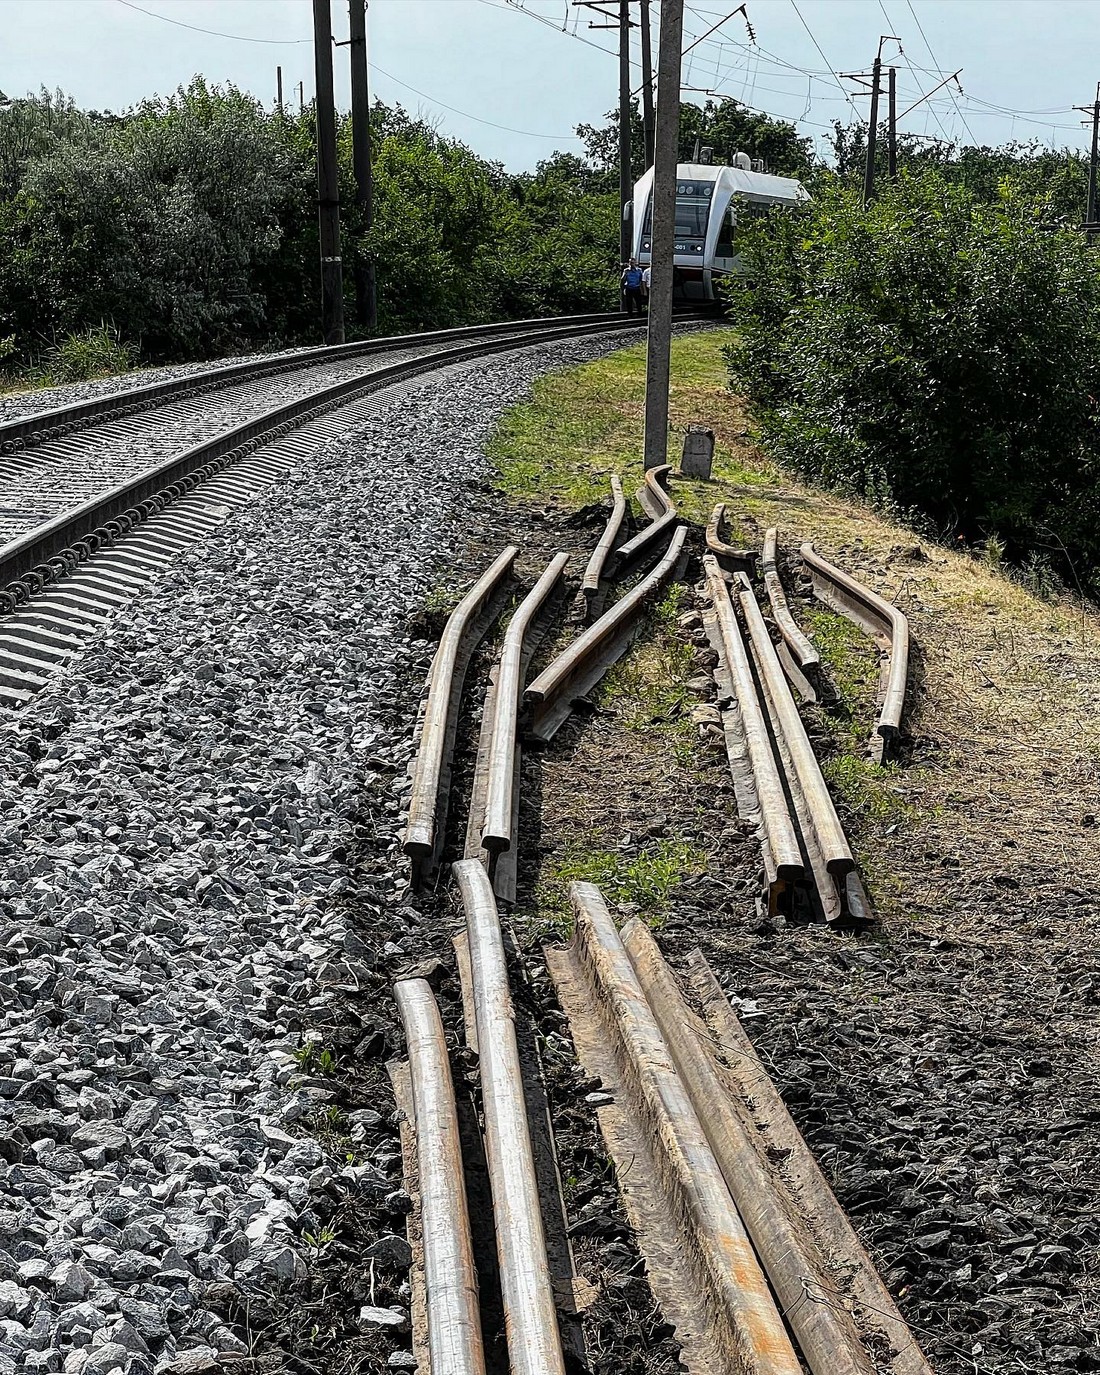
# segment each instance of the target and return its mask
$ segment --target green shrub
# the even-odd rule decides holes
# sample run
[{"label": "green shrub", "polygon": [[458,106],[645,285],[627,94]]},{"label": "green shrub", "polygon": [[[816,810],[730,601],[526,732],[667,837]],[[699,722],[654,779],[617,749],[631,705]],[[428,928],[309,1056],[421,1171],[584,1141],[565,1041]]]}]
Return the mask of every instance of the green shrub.
[{"label": "green shrub", "polygon": [[49,384],[61,384],[121,373],[133,368],[134,360],[131,347],[120,340],[117,332],[102,324],[67,336],[48,350],[43,360],[41,371],[43,381]]},{"label": "green shrub", "polygon": [[813,205],[747,227],[741,247],[752,278],[731,288],[741,336],[728,350],[732,384],[748,393],[763,440],[780,461],[815,480],[926,514],[942,532],[969,541],[1003,541],[1010,559],[1023,562],[1056,531],[1069,559],[1100,557],[1100,434],[1100,266],[1081,233],[1042,226],[1039,210],[1005,187],[991,203],[934,170],[890,186],[866,209],[857,190],[839,181],[819,186]]}]

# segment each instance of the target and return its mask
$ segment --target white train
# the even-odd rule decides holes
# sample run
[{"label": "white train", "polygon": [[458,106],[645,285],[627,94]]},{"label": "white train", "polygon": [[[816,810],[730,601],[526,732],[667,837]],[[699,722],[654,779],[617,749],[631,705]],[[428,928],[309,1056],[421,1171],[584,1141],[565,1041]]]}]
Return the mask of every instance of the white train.
[{"label": "white train", "polygon": [[[738,153],[733,166],[698,163],[679,164],[677,173],[675,264],[676,297],[685,301],[715,300],[715,283],[722,275],[741,271],[740,262],[734,252],[734,227],[739,218],[762,214],[775,205],[794,206],[810,198],[800,181],[756,171],[746,154]],[[634,186],[632,254],[644,267],[650,260],[653,170],[649,169]]]}]

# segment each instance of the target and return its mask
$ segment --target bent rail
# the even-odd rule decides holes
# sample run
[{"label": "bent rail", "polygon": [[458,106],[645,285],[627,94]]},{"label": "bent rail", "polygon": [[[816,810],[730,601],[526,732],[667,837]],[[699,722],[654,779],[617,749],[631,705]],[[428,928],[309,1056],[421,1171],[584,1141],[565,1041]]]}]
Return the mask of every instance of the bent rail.
[{"label": "bent rail", "polygon": [[731,571],[752,571],[756,563],[755,551],[748,549],[739,549],[726,543],[721,537],[721,529],[726,510],[726,503],[719,502],[714,508],[706,528],[705,540],[708,551],[719,559],[720,563],[729,563]]},{"label": "bent rail", "polygon": [[820,655],[816,648],[798,626],[791,613],[777,568],[777,530],[773,527],[766,530],[761,561],[765,586],[776,624],[785,643],[793,654],[800,669],[804,671],[816,670],[820,665]]},{"label": "bent rail", "polygon": [[512,843],[513,801],[518,717],[522,692],[522,671],[525,637],[532,621],[561,579],[570,557],[569,553],[558,553],[513,615],[504,639],[496,683],[485,814],[480,843],[488,852],[497,853],[509,849]]},{"label": "bent rail", "polygon": [[581,585],[586,602],[590,606],[597,595],[603,574],[621,532],[626,514],[627,506],[620,479],[617,475],[612,475],[610,480],[613,504],[612,511],[601,537],[586,566]]},{"label": "bent rail", "polygon": [[618,550],[614,565],[615,574],[621,574],[645,555],[678,520],[676,508],[669,493],[663,485],[671,472],[671,465],[665,464],[650,469],[646,472],[644,485],[639,491],[637,499],[651,517],[651,522]]},{"label": "bent rail", "polygon": [[511,568],[518,551],[517,546],[508,546],[467,593],[448,619],[431,668],[429,692],[414,770],[413,785],[403,848],[408,855],[428,865],[434,862],[442,837],[446,789],[441,788],[445,762],[453,743],[457,702],[465,672],[465,662],[459,655],[471,649],[471,627]]},{"label": "bent rail", "polygon": [[473,858],[453,865],[466,913],[479,1054],[487,1155],[511,1375],[564,1375],[564,1362],[551,1282],[544,1230],[500,923],[491,884],[483,866]]},{"label": "bent rail", "polygon": [[907,618],[898,608],[818,554],[810,541],[802,544],[800,552],[804,562],[810,570],[815,596],[855,623],[885,648],[886,658],[881,677],[882,704],[871,748],[880,761],[895,746],[900,734],[906,693],[909,655],[909,628]]},{"label": "bent rail", "polygon": [[484,1375],[485,1369],[476,1268],[474,1261],[454,1089],[443,1027],[432,990],[425,980],[414,978],[396,982],[394,992],[404,1030],[408,1054],[423,1242],[429,1355],[431,1370],[456,1375]]},{"label": "bent rail", "polygon": [[675,531],[667,551],[658,565],[627,594],[612,606],[557,657],[530,685],[524,693],[524,703],[531,711],[531,735],[548,742],[570,713],[572,700],[590,690],[625,649],[638,614],[647,597],[670,579],[683,551],[687,531],[681,527]]}]

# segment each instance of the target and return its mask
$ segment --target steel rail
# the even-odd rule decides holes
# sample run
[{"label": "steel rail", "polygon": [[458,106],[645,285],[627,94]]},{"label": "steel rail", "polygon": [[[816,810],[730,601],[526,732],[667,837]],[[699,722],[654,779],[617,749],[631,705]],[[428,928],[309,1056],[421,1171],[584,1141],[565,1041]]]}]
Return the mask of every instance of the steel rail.
[{"label": "steel rail", "polygon": [[765,585],[775,622],[785,643],[795,657],[798,667],[803,671],[816,671],[820,666],[820,656],[817,649],[799,627],[792,616],[778,571],[777,562],[777,530],[773,526],[765,532],[761,563]]},{"label": "steel rail", "polygon": [[423,1250],[430,1370],[439,1375],[484,1375],[485,1369],[476,1267],[473,1252],[455,1096],[444,1031],[433,992],[426,980],[412,978],[398,981],[393,987],[407,1046],[414,1125]]},{"label": "steel rail", "polygon": [[800,788],[806,801],[815,835],[827,870],[836,879],[840,880],[855,868],[854,858],[773,645],[752,588],[744,574],[737,574],[740,602],[761,675],[784,736]]},{"label": "steel rail", "polygon": [[803,876],[805,866],[753,676],[747,650],[733,609],[724,575],[715,557],[709,553],[703,557],[708,593],[715,613],[727,668],[733,685],[759,803],[769,870],[769,908],[775,912],[778,893],[774,891]]},{"label": "steel rail", "polygon": [[[723,1061],[736,1084],[741,1098],[752,1105],[754,1120],[763,1124],[766,1148],[784,1161],[784,1179],[788,1182],[794,1202],[813,1220],[824,1250],[832,1253],[845,1278],[846,1303],[858,1307],[860,1324],[865,1330],[881,1332],[882,1369],[897,1375],[932,1375],[932,1370],[800,1132],[775,1085],[731,1007],[706,959],[697,949],[688,956],[689,979],[711,1034],[711,1044],[723,1052]],[[843,1302],[839,1295],[823,1291],[806,1293],[811,1305]]]},{"label": "steel rail", "polygon": [[484,610],[503,579],[510,571],[518,550],[516,546],[507,546],[467,593],[448,619],[431,667],[428,697],[413,774],[413,783],[403,848],[410,857],[428,866],[434,861],[442,840],[441,813],[443,809],[445,789],[441,789],[445,760],[452,746],[458,702],[465,666],[460,660],[460,653],[470,649],[471,629],[476,617]]},{"label": "steel rail", "polygon": [[654,545],[658,544],[667,531],[677,525],[679,517],[671,496],[662,484],[671,472],[671,466],[666,464],[646,471],[645,484],[638,494],[639,501],[651,516],[651,522],[618,549],[615,557],[613,571],[619,576],[648,552]]},{"label": "steel rail", "polygon": [[476,1020],[486,1146],[511,1375],[564,1375],[565,1368],[549,1269],[547,1250],[501,929],[491,883],[480,861],[466,858],[452,866],[465,909]]},{"label": "steel rail", "polygon": [[669,547],[658,565],[629,592],[612,606],[573,642],[529,685],[524,694],[524,704],[531,712],[530,732],[535,739],[548,741],[570,713],[572,700],[590,689],[625,649],[638,614],[647,597],[671,578],[683,551],[687,530],[681,526],[674,533]]},{"label": "steel rail", "polygon": [[625,318],[618,311],[532,320],[510,321],[378,338],[335,346],[320,346],[302,350],[290,356],[268,357],[194,372],[187,375],[65,405],[0,423],[0,454],[12,454],[32,445],[105,421],[250,379],[296,371],[324,362],[333,362],[421,345],[490,337],[503,333],[533,331],[569,324],[578,326],[600,322],[601,326],[615,327]]},{"label": "steel rail", "polygon": [[802,1369],[694,1104],[678,1071],[598,887],[587,883],[572,883],[570,894],[576,918],[576,942],[606,1026],[616,1043],[630,1100],[657,1158],[663,1192],[675,1201],[674,1212],[684,1222],[686,1235],[681,1241],[700,1279],[717,1333],[740,1375],[801,1375]]},{"label": "steel rail", "polygon": [[806,1302],[805,1280],[827,1272],[804,1221],[785,1205],[774,1174],[765,1163],[703,1044],[709,1032],[691,1010],[650,932],[635,918],[625,924],[620,935],[641,987],[699,1117],[716,1160],[758,1256],[805,1359],[815,1375],[876,1375],[876,1365],[861,1341],[851,1314],[844,1307]]},{"label": "steel rail", "polygon": [[489,354],[622,327],[618,325],[599,324],[560,328],[485,341],[382,367],[268,411],[180,453],[0,547],[0,613],[21,604],[41,588],[72,571],[77,564],[222,469],[274,437],[285,434],[302,423],[355,398],[428,372]]},{"label": "steel rail", "polygon": [[511,848],[512,834],[516,747],[522,690],[524,641],[532,621],[560,581],[570,557],[569,553],[558,553],[515,612],[505,634],[498,667],[489,758],[485,815],[480,837],[482,848],[494,855]]},{"label": "steel rail", "polygon": [[906,692],[909,656],[909,629],[907,617],[895,606],[844,571],[817,554],[810,541],[801,545],[801,557],[810,571],[815,594],[820,600],[851,620],[877,641],[884,642],[887,659],[882,676],[882,703],[872,747],[880,761],[896,744],[900,734]]},{"label": "steel rail", "polygon": [[600,584],[606,566],[619,538],[626,515],[627,505],[619,477],[613,474],[610,479],[612,495],[612,511],[600,539],[587,564],[582,580],[581,589],[589,609],[598,593]]},{"label": "steel rail", "polygon": [[730,571],[742,571],[751,572],[756,563],[756,555],[753,550],[739,549],[726,543],[721,537],[721,528],[726,510],[726,503],[716,504],[706,527],[705,539],[707,550],[718,558],[720,562],[728,561],[732,566]]}]

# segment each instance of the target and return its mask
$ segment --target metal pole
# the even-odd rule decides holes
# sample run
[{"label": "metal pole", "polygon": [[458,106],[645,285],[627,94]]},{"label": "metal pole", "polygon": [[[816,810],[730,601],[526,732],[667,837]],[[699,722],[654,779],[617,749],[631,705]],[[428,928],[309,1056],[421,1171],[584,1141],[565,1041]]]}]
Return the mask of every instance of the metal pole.
[{"label": "metal pole", "polygon": [[892,66],[888,70],[888,174],[891,181],[896,181],[897,177],[896,118],[896,68]]},{"label": "metal pole", "polygon": [[304,82],[298,82],[299,108],[300,114],[304,112]]},{"label": "metal pole", "polygon": [[330,0],[313,0],[316,89],[317,166],[321,283],[322,331],[325,345],[342,344],[344,339],[342,266],[340,254],[339,192],[333,81]]},{"label": "metal pole", "polygon": [[277,105],[280,113],[282,113],[283,107],[283,80],[282,67],[277,65]]},{"label": "metal pole", "polygon": [[366,24],[366,0],[349,0],[350,30],[351,98],[353,145],[353,164],[356,183],[356,204],[361,213],[361,234],[355,248],[353,264],[356,298],[356,317],[359,324],[372,331],[377,326],[377,307],[374,262],[365,244],[373,222],[373,201]]},{"label": "metal pole", "polygon": [[619,121],[620,221],[620,261],[625,264],[631,255],[632,239],[628,207],[632,197],[630,103],[630,33],[629,0],[619,0]]},{"label": "metal pole", "polygon": [[678,158],[683,0],[662,0],[658,62],[658,99],[656,115],[650,298],[649,296],[644,456],[645,469],[666,463],[673,294],[676,183]]},{"label": "metal pole", "polygon": [[642,73],[643,77],[642,94],[644,161],[646,170],[653,165],[654,151],[654,109],[649,0],[640,0],[640,24]]},{"label": "metal pole", "polygon": [[1100,152],[1100,98],[1093,104],[1093,123],[1086,223],[1092,225],[1096,223],[1097,213],[1097,192],[1098,152]]}]

